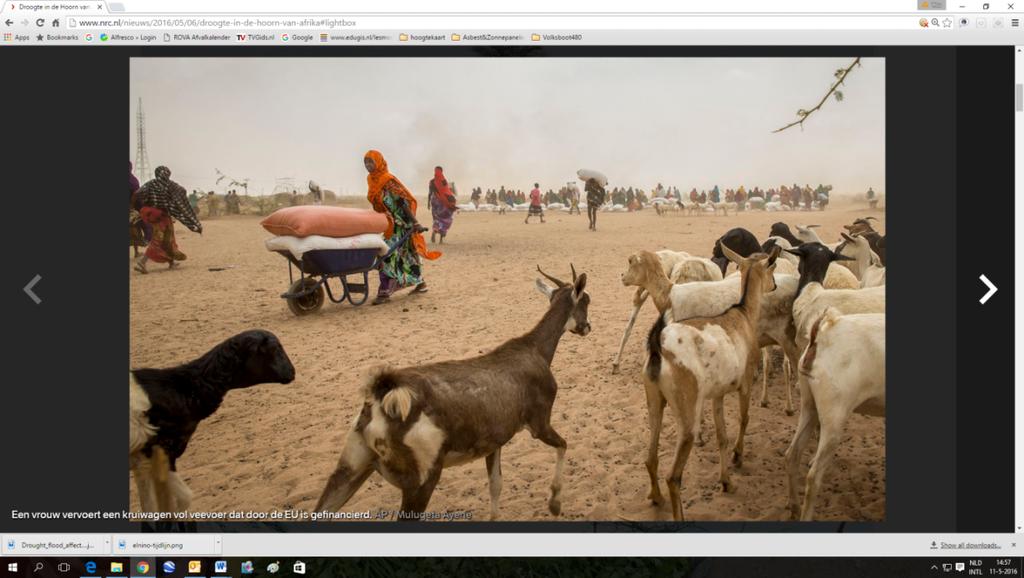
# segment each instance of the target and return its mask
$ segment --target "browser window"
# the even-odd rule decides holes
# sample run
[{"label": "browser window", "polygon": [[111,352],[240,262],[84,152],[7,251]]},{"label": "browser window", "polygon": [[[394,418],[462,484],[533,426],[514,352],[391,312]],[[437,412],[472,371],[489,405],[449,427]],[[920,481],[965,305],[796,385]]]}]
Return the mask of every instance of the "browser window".
[{"label": "browser window", "polygon": [[1,406],[0,532],[7,576],[347,575],[357,573],[649,573],[704,575],[827,573],[1020,575],[1024,503],[1016,493],[1021,474],[1015,295],[1018,166],[1024,41],[1016,2],[691,2],[470,4],[466,2],[361,4],[124,1],[5,2],[0,6],[4,209],[8,217],[5,383]]}]

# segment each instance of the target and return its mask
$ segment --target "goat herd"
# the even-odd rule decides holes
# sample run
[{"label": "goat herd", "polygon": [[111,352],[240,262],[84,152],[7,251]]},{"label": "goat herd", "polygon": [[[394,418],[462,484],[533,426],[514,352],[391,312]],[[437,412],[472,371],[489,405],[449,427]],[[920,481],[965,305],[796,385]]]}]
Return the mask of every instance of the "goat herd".
[{"label": "goat herd", "polygon": [[[621,282],[635,288],[632,313],[613,363],[612,373],[619,373],[621,355],[643,304],[650,298],[660,313],[648,336],[648,353],[643,372],[650,430],[646,467],[650,477],[649,499],[658,505],[665,501],[659,481],[658,445],[666,403],[675,415],[679,435],[666,483],[673,519],[683,521],[682,474],[694,444],[700,444],[704,401],[710,401],[718,446],[721,490],[734,491],[729,464],[742,465],[751,389],[759,357],[765,369],[760,404],[766,406],[768,347],[783,349],[787,415],[794,415],[791,370],[795,367],[800,391],[800,410],[795,434],[785,456],[792,519],[813,520],[816,500],[851,413],[885,416],[885,237],[873,230],[870,217],[849,223],[839,242],[825,244],[812,226],[791,228],[776,222],[763,244],[747,229],[733,228],[716,240],[710,259],[672,251],[641,251],[631,256]],[[561,513],[562,476],[567,444],[550,422],[558,386],[550,365],[565,331],[581,336],[589,334],[587,274],[572,269],[566,281],[538,270],[537,289],[550,301],[546,312],[532,330],[478,357],[375,371],[367,382],[336,467],[327,480],[314,511],[339,511],[375,471],[402,492],[399,520],[421,520],[444,468],[484,458],[488,475],[492,520],[499,516],[502,449],[522,428],[557,452],[548,505],[553,516]],[[143,511],[186,512],[192,495],[175,467],[200,422],[215,412],[229,390],[265,383],[290,383],[296,372],[279,340],[270,332],[254,330],[231,337],[195,361],[167,369],[137,369],[130,372],[130,465]],[[724,396],[735,391],[739,399],[739,431],[731,448],[726,434]],[[820,433],[801,506],[798,499],[801,457],[817,427]]]}]

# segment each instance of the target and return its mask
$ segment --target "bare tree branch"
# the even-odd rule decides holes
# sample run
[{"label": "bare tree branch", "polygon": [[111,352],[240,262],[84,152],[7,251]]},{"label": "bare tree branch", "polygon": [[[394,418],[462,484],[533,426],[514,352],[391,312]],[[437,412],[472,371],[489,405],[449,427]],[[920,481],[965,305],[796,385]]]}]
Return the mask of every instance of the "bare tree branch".
[{"label": "bare tree branch", "polygon": [[808,119],[813,113],[821,109],[823,105],[827,102],[830,96],[836,94],[836,99],[842,101],[842,92],[837,92],[837,90],[843,83],[849,73],[856,67],[860,65],[861,58],[857,57],[849,66],[844,69],[839,69],[836,74],[836,80],[830,87],[828,91],[816,106],[808,110],[801,109],[796,113],[800,118],[797,120],[771,132],[778,133],[798,125],[802,128],[804,121]]}]

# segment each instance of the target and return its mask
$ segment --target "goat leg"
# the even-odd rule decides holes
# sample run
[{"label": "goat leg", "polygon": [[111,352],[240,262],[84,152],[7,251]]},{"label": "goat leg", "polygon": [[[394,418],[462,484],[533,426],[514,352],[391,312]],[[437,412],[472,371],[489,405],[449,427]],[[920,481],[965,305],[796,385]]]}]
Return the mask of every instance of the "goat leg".
[{"label": "goat leg", "polygon": [[562,477],[564,465],[564,458],[567,445],[565,441],[551,426],[549,422],[545,422],[539,427],[534,435],[538,439],[542,442],[556,449],[556,461],[554,474],[551,486],[551,496],[549,500],[549,510],[553,516],[559,516],[561,511],[561,503]]},{"label": "goat leg", "polygon": [[[675,458],[667,482],[673,517],[674,521],[684,521],[684,517],[681,499],[681,477],[694,443],[695,435],[692,427],[686,427],[685,418],[680,422]],[[689,419],[692,423],[693,416]]]},{"label": "goat leg", "polygon": [[501,449],[500,447],[491,454],[487,456],[485,460],[488,473],[491,504],[491,520],[498,520],[498,506],[500,494],[502,489],[501,458]]},{"label": "goat leg", "polygon": [[314,509],[315,513],[326,510],[333,512],[344,506],[351,497],[361,486],[372,472],[375,455],[366,444],[364,438],[358,431],[352,430],[349,434],[337,466],[335,470],[328,480],[322,493]]},{"label": "goat leg", "polygon": [[442,463],[439,458],[428,473],[425,481],[418,487],[402,488],[402,499],[400,513],[398,519],[402,521],[419,521],[423,518],[420,515],[426,510],[442,471]]},{"label": "goat leg", "polygon": [[731,481],[728,468],[729,460],[727,459],[728,449],[728,439],[724,416],[724,397],[718,397],[713,400],[713,413],[716,432],[720,455],[720,481],[722,485],[723,492],[727,493],[731,493],[735,491],[735,486]]},{"label": "goat leg", "polygon": [[792,521],[799,519],[798,492],[799,477],[798,473],[801,457],[811,439],[815,427],[818,421],[817,410],[811,393],[805,382],[806,378],[800,377],[801,391],[801,404],[799,420],[793,439],[785,455],[788,484],[789,506]]},{"label": "goat leg", "polygon": [[841,440],[842,433],[847,416],[831,416],[821,420],[819,434],[818,447],[807,477],[805,496],[800,518],[803,521],[809,521],[813,519],[817,496],[820,491],[824,477],[834,457],[837,448]]},{"label": "goat leg", "polygon": [[634,308],[623,335],[620,343],[620,347],[613,363],[612,374],[618,374],[622,355],[630,334],[642,307],[648,297],[648,293],[643,288],[638,288],[633,296]]},{"label": "goat leg", "polygon": [[745,435],[749,422],[749,408],[750,394],[749,387],[739,390],[739,403],[740,425],[738,434],[734,449],[732,462],[738,468],[742,467],[743,461]]},{"label": "goat leg", "polygon": [[646,465],[650,478],[651,488],[648,498],[656,505],[661,505],[664,500],[659,487],[657,475],[659,462],[658,455],[658,448],[666,400],[656,384],[648,382],[644,384],[647,399],[650,436]]},{"label": "goat leg", "polygon": [[796,347],[795,343],[789,342],[789,344],[783,346],[784,355],[783,365],[784,381],[786,389],[787,398],[786,415],[790,416],[794,415],[793,391],[795,385],[791,383],[792,377],[792,367],[799,367],[800,352]]},{"label": "goat leg", "polygon": [[154,491],[154,487],[152,477],[152,467],[151,460],[140,453],[130,458],[131,470],[134,477],[142,511],[147,512],[154,512],[158,511],[157,501]]},{"label": "goat leg", "polygon": [[760,407],[768,407],[767,391],[768,385],[768,375],[770,366],[771,356],[769,351],[770,347],[762,347],[761,350],[762,372],[762,393],[760,401]]}]

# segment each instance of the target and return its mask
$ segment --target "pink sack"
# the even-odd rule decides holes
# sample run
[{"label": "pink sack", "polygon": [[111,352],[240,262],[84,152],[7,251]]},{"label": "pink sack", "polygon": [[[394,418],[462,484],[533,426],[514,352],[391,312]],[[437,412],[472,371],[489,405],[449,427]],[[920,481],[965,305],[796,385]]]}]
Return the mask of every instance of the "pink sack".
[{"label": "pink sack", "polygon": [[383,233],[387,231],[388,222],[386,216],[371,210],[350,208],[322,206],[294,206],[277,210],[262,221],[261,225],[272,234],[299,237],[318,235],[326,237],[349,237],[369,233]]}]

